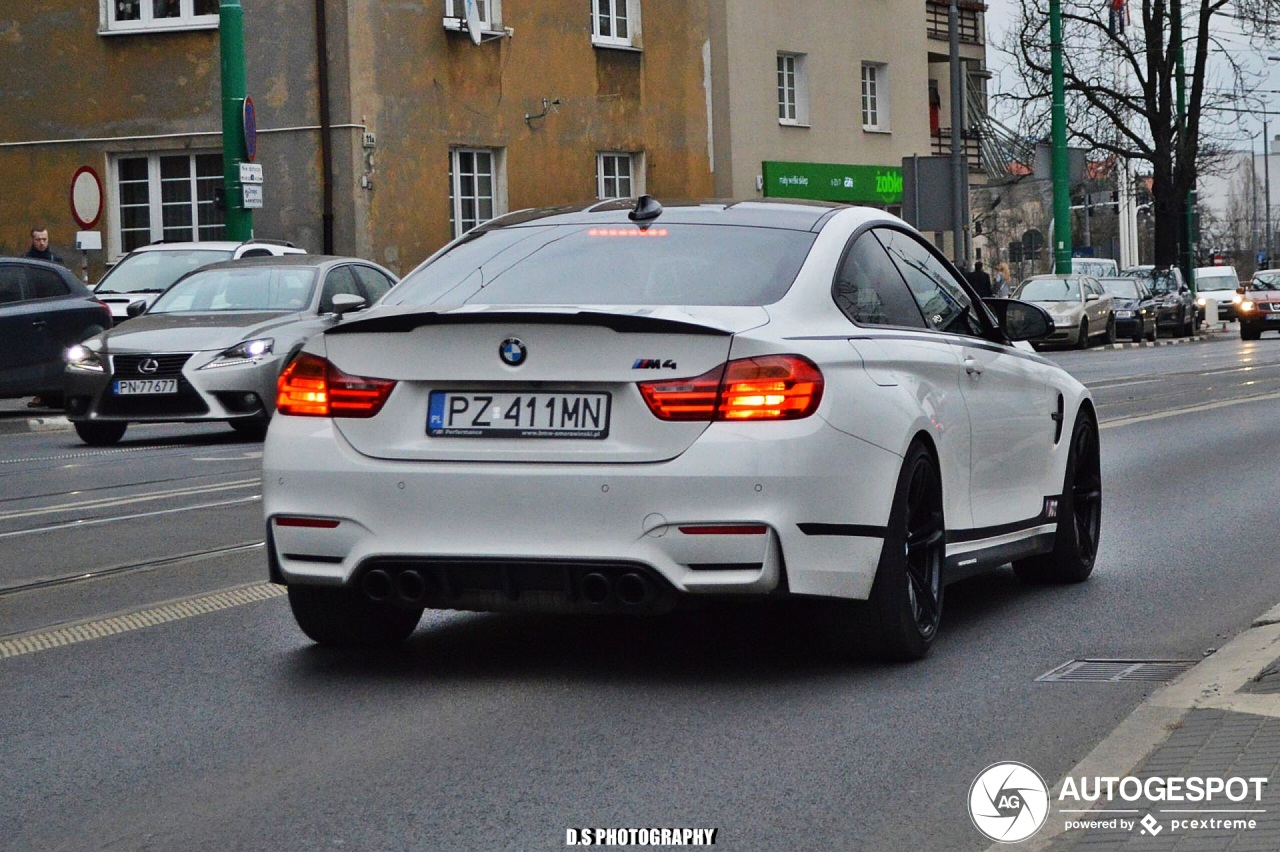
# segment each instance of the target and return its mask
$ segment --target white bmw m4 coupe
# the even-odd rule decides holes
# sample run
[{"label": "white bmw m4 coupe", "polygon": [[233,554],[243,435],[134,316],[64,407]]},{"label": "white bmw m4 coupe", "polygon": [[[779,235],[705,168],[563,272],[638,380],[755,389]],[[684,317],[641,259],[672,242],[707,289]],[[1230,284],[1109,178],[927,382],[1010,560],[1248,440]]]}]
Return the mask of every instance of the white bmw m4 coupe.
[{"label": "white bmw m4 coupe", "polygon": [[827,638],[840,653],[903,661],[924,657],[937,635],[947,583],[1008,564],[1028,582],[1080,582],[1092,572],[1100,535],[1101,487],[1098,421],[1087,388],[1021,341],[1046,337],[1053,323],[1041,308],[1009,299],[979,300],[950,263],[906,223],[880,210],[817,203],[717,202],[665,206],[645,195],[638,200],[513,213],[475,228],[428,259],[365,314],[315,335],[279,377],[277,406],[264,449],[264,502],[271,580],[286,585],[292,612],[304,633],[322,646],[375,646],[401,642],[413,632],[425,608],[658,614],[696,597],[812,600]]}]

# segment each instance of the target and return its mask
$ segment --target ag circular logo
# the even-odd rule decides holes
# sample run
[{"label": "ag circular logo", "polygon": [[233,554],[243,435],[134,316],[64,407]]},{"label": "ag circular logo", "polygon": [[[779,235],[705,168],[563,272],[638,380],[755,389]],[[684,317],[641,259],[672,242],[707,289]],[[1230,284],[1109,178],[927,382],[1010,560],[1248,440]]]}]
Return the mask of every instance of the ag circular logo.
[{"label": "ag circular logo", "polygon": [[499,353],[501,360],[509,366],[519,366],[524,363],[527,357],[527,350],[525,344],[517,338],[507,338],[500,344]]},{"label": "ag circular logo", "polygon": [[975,827],[989,839],[1004,843],[1015,843],[1025,840],[1035,834],[1045,823],[1049,809],[1049,797],[1048,788],[1043,779],[1034,769],[1018,762],[1001,762],[990,766],[977,776],[970,789],[968,804],[970,815]]}]

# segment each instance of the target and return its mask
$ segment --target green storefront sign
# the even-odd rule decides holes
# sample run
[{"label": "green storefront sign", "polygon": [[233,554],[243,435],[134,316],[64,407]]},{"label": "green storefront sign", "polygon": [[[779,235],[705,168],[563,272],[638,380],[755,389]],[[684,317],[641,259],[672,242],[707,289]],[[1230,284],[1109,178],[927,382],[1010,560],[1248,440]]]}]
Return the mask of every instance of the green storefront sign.
[{"label": "green storefront sign", "polygon": [[901,167],[769,161],[763,161],[764,193],[766,197],[796,198],[866,204],[896,205],[903,202],[903,175]]}]

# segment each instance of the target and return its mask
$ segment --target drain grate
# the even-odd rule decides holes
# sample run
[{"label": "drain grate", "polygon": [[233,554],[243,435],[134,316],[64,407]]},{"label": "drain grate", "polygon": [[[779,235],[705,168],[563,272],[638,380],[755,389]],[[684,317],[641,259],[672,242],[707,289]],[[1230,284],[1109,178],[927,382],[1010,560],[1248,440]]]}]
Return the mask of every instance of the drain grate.
[{"label": "drain grate", "polygon": [[1199,660],[1135,660],[1113,659],[1082,659],[1067,662],[1037,678],[1036,682],[1169,682],[1195,665]]}]

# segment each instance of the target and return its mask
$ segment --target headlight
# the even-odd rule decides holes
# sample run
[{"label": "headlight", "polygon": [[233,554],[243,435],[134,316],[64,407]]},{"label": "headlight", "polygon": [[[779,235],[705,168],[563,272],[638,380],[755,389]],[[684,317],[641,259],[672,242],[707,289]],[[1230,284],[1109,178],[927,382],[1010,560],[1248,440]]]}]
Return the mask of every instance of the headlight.
[{"label": "headlight", "polygon": [[1208,301],[1203,297],[1197,297],[1196,304],[1200,307],[1205,307]]},{"label": "headlight", "polygon": [[264,357],[272,353],[274,346],[274,340],[269,338],[261,338],[242,342],[222,352],[213,361],[198,369],[207,369],[230,366],[235,366],[258,363]]},{"label": "headlight", "polygon": [[1252,300],[1244,299],[1240,304],[1240,310],[1247,312],[1252,312],[1255,308],[1255,304]]},{"label": "headlight", "polygon": [[100,373],[105,372],[105,367],[98,353],[81,344],[75,344],[65,349],[64,358],[71,370]]},{"label": "headlight", "polygon": [[1235,304],[1240,304],[1243,300],[1243,296],[1240,294],[1235,294],[1232,298],[1232,302]]}]

